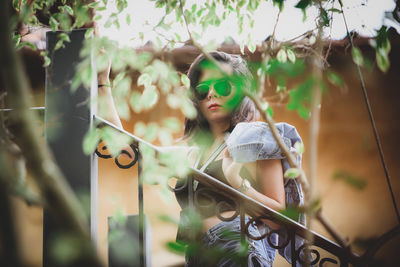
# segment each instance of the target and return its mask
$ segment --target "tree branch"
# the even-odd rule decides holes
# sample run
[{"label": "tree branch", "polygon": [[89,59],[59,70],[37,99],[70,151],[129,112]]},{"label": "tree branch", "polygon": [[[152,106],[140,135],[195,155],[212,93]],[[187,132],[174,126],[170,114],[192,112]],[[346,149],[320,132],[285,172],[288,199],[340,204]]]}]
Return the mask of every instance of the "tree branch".
[{"label": "tree branch", "polygon": [[88,223],[83,210],[75,196],[63,177],[62,173],[52,159],[47,148],[42,146],[34,124],[35,119],[32,112],[29,111],[29,87],[25,73],[20,61],[16,53],[11,37],[11,32],[9,12],[10,8],[10,1],[1,1],[0,10],[0,32],[1,70],[10,101],[11,106],[15,109],[10,115],[10,121],[15,130],[14,133],[31,173],[39,188],[41,194],[46,202],[49,213],[62,229],[76,236],[80,240],[82,244],[89,245],[89,251],[85,250],[80,250],[78,262],[85,262],[89,266],[101,266],[90,238]]}]

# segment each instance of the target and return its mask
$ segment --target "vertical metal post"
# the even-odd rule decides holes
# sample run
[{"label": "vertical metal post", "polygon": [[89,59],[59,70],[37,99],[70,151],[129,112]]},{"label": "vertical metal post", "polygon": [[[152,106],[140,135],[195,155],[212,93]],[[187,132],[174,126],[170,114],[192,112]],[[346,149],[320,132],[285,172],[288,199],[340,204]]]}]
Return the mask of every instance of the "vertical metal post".
[{"label": "vertical metal post", "polygon": [[138,202],[139,208],[139,237],[140,247],[139,245],[140,251],[140,266],[146,266],[146,252],[145,243],[146,245],[145,238],[145,230],[144,226],[145,226],[144,218],[143,187],[143,180],[141,176],[142,166],[141,167],[141,162],[142,158],[139,150],[138,171],[138,198],[139,204]]},{"label": "vertical metal post", "polygon": [[[188,189],[188,209],[189,207],[188,213],[184,216],[188,216],[187,219],[190,224],[194,223],[193,222],[192,217],[194,214],[195,209],[194,204],[194,180],[193,176],[189,176],[188,179],[188,185],[187,183]],[[191,243],[192,242],[195,240],[195,235],[197,235],[198,234],[194,232],[196,231],[190,231],[188,234],[188,237]]]},{"label": "vertical metal post", "polygon": [[246,229],[245,222],[245,214],[244,205],[243,203],[239,203],[239,207],[240,213],[239,212],[240,220],[241,237],[241,241],[242,243],[245,242],[245,233]]},{"label": "vertical metal post", "polygon": [[[58,35],[62,32],[47,32],[47,51],[52,61],[46,72],[46,100],[45,123],[45,137],[47,144],[52,152],[56,161],[72,189],[79,195],[90,195],[90,207],[86,207],[90,215],[90,225],[92,237],[96,244],[97,228],[97,155],[84,155],[82,147],[82,141],[84,136],[93,122],[93,116],[96,112],[95,104],[89,107],[88,102],[97,96],[97,78],[93,77],[91,88],[80,87],[73,93],[70,88],[71,82],[75,74],[76,65],[80,62],[80,51],[83,46],[85,30],[74,30],[68,34],[72,42],[65,43],[65,47],[58,50],[54,49],[58,39]],[[58,266],[51,255],[52,242],[56,239],[59,231],[45,209],[44,214],[43,245],[43,266]]]},{"label": "vertical metal post", "polygon": [[[297,266],[296,258],[297,260],[296,253],[296,238],[295,231],[291,230],[289,231],[288,232],[288,237],[290,241],[289,244],[291,247],[291,256],[292,266],[295,267]],[[301,256],[301,253],[299,253],[299,260]]]}]

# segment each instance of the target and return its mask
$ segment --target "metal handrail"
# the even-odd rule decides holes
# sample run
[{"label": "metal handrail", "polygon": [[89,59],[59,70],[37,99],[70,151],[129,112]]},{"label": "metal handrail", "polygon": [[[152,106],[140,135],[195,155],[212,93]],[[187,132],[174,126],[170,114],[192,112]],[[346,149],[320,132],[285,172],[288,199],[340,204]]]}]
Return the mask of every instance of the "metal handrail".
[{"label": "metal handrail", "polygon": [[[270,220],[289,230],[290,234],[290,239],[285,246],[291,242],[294,247],[294,241],[295,236],[306,238],[306,236],[312,236],[313,243],[311,244],[324,250],[332,254],[340,259],[340,266],[346,266],[350,263],[358,267],[361,263],[361,257],[353,252],[347,247],[342,247],[336,243],[313,231],[307,229],[302,225],[286,216],[234,189],[226,184],[211,176],[194,168],[190,168],[189,175],[202,184],[209,188],[225,194],[238,201],[242,205],[246,206],[246,214],[247,214],[253,217],[266,217]],[[165,152],[159,147],[154,145],[124,130],[102,118],[94,115],[94,120],[96,127],[101,127],[108,126],[130,137],[135,148],[138,149],[138,144],[141,143],[150,147],[159,153]],[[300,250],[305,249],[303,248],[296,249],[295,246],[291,251],[295,251],[297,255],[292,255],[293,262],[292,265],[296,267],[296,260],[300,260]],[[314,251],[317,255],[316,260],[321,266],[323,262],[328,261],[337,263],[337,261],[329,258],[320,259],[318,251]],[[143,213],[143,203],[139,203],[139,215]],[[141,188],[141,184],[139,182],[139,189]],[[140,156],[140,153],[134,156]],[[140,189],[138,193],[143,192]],[[139,202],[143,201],[142,197]],[[142,182],[142,178],[138,180]]]}]

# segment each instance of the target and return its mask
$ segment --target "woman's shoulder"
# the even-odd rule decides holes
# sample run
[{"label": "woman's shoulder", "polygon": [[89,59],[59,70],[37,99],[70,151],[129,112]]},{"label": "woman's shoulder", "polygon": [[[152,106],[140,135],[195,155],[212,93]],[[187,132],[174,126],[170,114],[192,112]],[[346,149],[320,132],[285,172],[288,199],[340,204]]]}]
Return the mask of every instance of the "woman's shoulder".
[{"label": "woman's shoulder", "polygon": [[[237,137],[241,139],[238,139],[242,141],[258,142],[269,141],[269,139],[273,137],[272,131],[267,123],[262,121],[254,121],[250,122],[241,122],[236,125],[230,134],[227,135],[227,137],[232,139]],[[301,138],[297,131],[296,127],[288,123],[284,122],[275,123],[275,127],[278,129],[280,136],[292,139],[297,139],[301,141]]]},{"label": "woman's shoulder", "polygon": [[[270,128],[267,123],[260,121],[256,121],[252,122],[239,122],[229,135],[227,135],[225,140],[231,155],[236,161],[245,162],[261,159],[283,158],[281,151]],[[279,134],[288,148],[292,148],[296,142],[302,141],[295,127],[285,122],[281,122],[275,124]]]}]

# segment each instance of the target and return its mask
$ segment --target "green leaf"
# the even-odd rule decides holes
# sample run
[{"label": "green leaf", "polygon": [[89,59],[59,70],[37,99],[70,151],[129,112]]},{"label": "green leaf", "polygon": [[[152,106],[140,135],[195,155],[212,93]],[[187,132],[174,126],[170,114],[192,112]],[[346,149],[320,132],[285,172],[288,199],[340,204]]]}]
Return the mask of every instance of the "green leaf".
[{"label": "green leaf", "polygon": [[197,112],[193,105],[190,101],[186,100],[184,100],[181,107],[184,114],[184,115],[190,119],[194,119],[196,117],[197,113]]},{"label": "green leaf", "polygon": [[49,57],[47,56],[45,56],[43,57],[44,61],[43,67],[48,67],[51,63],[51,61]]},{"label": "green leaf", "polygon": [[326,27],[329,26],[330,22],[330,19],[328,14],[326,10],[322,8],[321,10],[320,8],[320,21],[322,25],[322,26]]},{"label": "green leaf", "polygon": [[71,89],[72,92],[75,92],[76,90],[82,83],[81,73],[78,72],[73,78],[72,80]]},{"label": "green leaf", "polygon": [[388,28],[384,25],[377,31],[377,35],[375,39],[376,41],[376,48],[383,48],[386,53],[389,53],[391,47],[390,46],[390,42],[388,36]]},{"label": "green leaf", "polygon": [[186,246],[186,244],[179,242],[167,242],[166,247],[173,252],[183,255],[185,254]]},{"label": "green leaf", "polygon": [[94,21],[98,21],[102,19],[102,15],[99,14],[94,17]]},{"label": "green leaf", "polygon": [[179,221],[172,217],[171,215],[167,214],[162,214],[158,216],[159,220],[162,220],[160,221],[170,223],[177,226],[179,225]]},{"label": "green leaf", "polygon": [[94,1],[96,2],[92,2],[88,4],[88,7],[91,8],[95,8],[101,3],[98,1]]},{"label": "green leaf", "polygon": [[256,44],[252,42],[253,43],[249,43],[248,46],[248,48],[251,53],[254,53],[256,49]]},{"label": "green leaf", "polygon": [[284,85],[282,85],[278,84],[276,90],[276,92],[285,92],[287,89],[288,88]]},{"label": "green leaf", "polygon": [[279,7],[280,11],[282,11],[284,6],[284,0],[273,0],[274,5],[277,5]]},{"label": "green leaf", "polygon": [[180,131],[182,127],[181,128],[181,123],[179,119],[175,117],[168,117],[162,121],[162,125],[170,130],[174,133],[176,133]]},{"label": "green leaf", "polygon": [[[125,72],[121,72],[114,78],[113,83],[113,85],[114,87],[118,85],[125,77],[126,73]],[[106,58],[108,62],[108,58],[106,54],[102,54],[101,56],[103,59],[99,61],[101,62],[96,62],[97,64],[101,63],[100,64],[104,61],[104,58]],[[101,69],[103,68],[98,68]]]},{"label": "green leaf", "polygon": [[145,139],[150,142],[152,142],[156,139],[158,135],[157,133],[159,128],[157,124],[155,123],[149,123],[146,129],[146,134],[145,132],[144,139]]},{"label": "green leaf", "polygon": [[64,48],[65,46],[63,42],[63,40],[58,40],[54,48],[54,50],[57,50],[61,48]]},{"label": "green leaf", "polygon": [[135,124],[134,131],[135,135],[140,136],[138,137],[143,137],[146,133],[146,128],[147,130],[146,124],[141,121],[140,121]]},{"label": "green leaf", "polygon": [[287,60],[287,55],[285,49],[280,49],[278,53],[277,54],[277,60],[282,63],[285,63]]},{"label": "green leaf", "polygon": [[24,3],[21,7],[20,15],[21,21],[26,22],[31,17],[32,13],[32,8],[26,3]]},{"label": "green leaf", "polygon": [[[108,67],[109,61],[108,55],[105,53],[103,54],[101,54],[96,57],[95,58],[97,71],[99,72],[104,70]],[[113,85],[115,85],[117,84],[116,79],[117,79],[116,77],[113,81]],[[124,72],[121,72],[116,76],[119,77],[121,73],[124,74]],[[122,77],[118,79],[120,79],[120,80],[124,77]]]},{"label": "green leaf", "polygon": [[18,50],[24,47],[28,47],[33,50],[36,51],[37,49],[37,48],[33,43],[29,42],[21,42],[16,46],[16,50]]},{"label": "green leaf", "polygon": [[294,52],[292,51],[294,50],[289,49],[286,51],[287,55],[287,56],[290,62],[295,63],[296,59],[296,56]]},{"label": "green leaf", "polygon": [[138,113],[142,111],[141,98],[141,94],[135,91],[133,91],[131,96],[130,99],[130,105],[132,108],[134,112]]},{"label": "green leaf", "polygon": [[329,9],[328,10],[328,11],[336,13],[341,13],[341,10],[335,8],[331,8]]},{"label": "green leaf", "polygon": [[186,76],[188,75],[182,74],[181,77],[181,81],[183,85],[184,85],[186,89],[190,88],[190,81],[188,77]]},{"label": "green leaf", "polygon": [[167,97],[167,102],[168,106],[174,109],[176,109],[180,107],[181,105],[181,101],[180,97],[174,94],[169,94]]},{"label": "green leaf", "polygon": [[123,208],[118,208],[115,212],[112,218],[114,222],[118,223],[121,226],[125,225],[127,221],[127,217],[124,213],[122,209]]},{"label": "green leaf", "polygon": [[93,71],[91,67],[90,67],[83,69],[81,73],[82,77],[82,81],[84,85],[88,87],[89,86],[90,86],[92,79]]},{"label": "green leaf", "polygon": [[297,178],[300,174],[300,170],[296,168],[290,168],[285,171],[284,176],[286,178],[292,179]]},{"label": "green leaf", "polygon": [[266,111],[267,111],[268,115],[269,114],[272,118],[274,114],[272,107],[268,107]]},{"label": "green leaf", "polygon": [[148,87],[152,84],[152,80],[149,74],[147,73],[143,73],[138,77],[137,84],[138,86],[143,85],[145,86],[143,87]]},{"label": "green leaf", "polygon": [[157,103],[159,96],[158,92],[155,86],[149,86],[148,88],[147,86],[143,92],[141,99],[142,103],[142,106],[147,109],[151,108],[152,107]]},{"label": "green leaf", "polygon": [[83,247],[81,240],[76,235],[66,234],[56,234],[51,240],[51,245],[49,246],[50,250],[50,255],[55,259],[62,265],[70,265],[79,258],[79,256]]},{"label": "green leaf", "polygon": [[71,42],[69,35],[65,33],[60,33],[59,35],[58,33],[58,38],[63,41],[67,42]]},{"label": "green leaf", "polygon": [[124,98],[119,98],[118,100],[117,98],[118,105],[116,105],[116,108],[118,113],[121,118],[125,120],[129,120],[130,118],[130,113],[129,106],[125,100]]},{"label": "green leaf", "polygon": [[114,92],[112,93],[116,94],[114,95],[122,99],[125,98],[130,91],[131,85],[131,78],[129,77],[124,77],[121,81],[120,80],[114,88]]},{"label": "green leaf", "polygon": [[64,5],[64,10],[67,11],[68,14],[72,16],[73,16],[73,12],[74,13],[72,8],[70,6],[66,5],[65,7]]},{"label": "green leaf", "polygon": [[49,20],[50,28],[51,26],[52,31],[54,31],[58,30],[58,28],[59,22],[53,17],[55,16],[51,16]]},{"label": "green leaf", "polygon": [[350,172],[342,170],[338,170],[334,172],[333,177],[334,180],[342,180],[347,184],[352,187],[359,190],[363,190],[367,185],[367,181],[364,179],[360,177],[357,177],[351,174]]},{"label": "green leaf", "polygon": [[86,4],[77,2],[74,6],[75,21],[73,27],[77,27],[77,28],[81,27],[86,23],[90,22],[91,21],[91,17],[89,13],[89,8]]},{"label": "green leaf", "polygon": [[292,219],[293,220],[297,221],[299,217],[300,213],[298,209],[295,208],[297,207],[290,206],[288,205],[285,210],[281,211],[280,213]]},{"label": "green leaf", "polygon": [[376,53],[376,61],[379,68],[382,72],[387,72],[390,66],[390,62],[388,56],[385,51],[382,50],[384,49],[378,49],[378,51]]},{"label": "green leaf", "polygon": [[296,153],[300,154],[304,153],[304,145],[303,143],[298,141],[298,143],[297,141],[294,145],[295,150],[296,148]]},{"label": "green leaf", "polygon": [[360,66],[362,66],[364,61],[362,53],[360,49],[356,47],[353,47],[352,50],[352,58],[354,63]]},{"label": "green leaf", "polygon": [[127,1],[125,0],[116,0],[117,8],[118,12],[121,13],[127,6]]},{"label": "green leaf", "polygon": [[86,39],[90,38],[94,36],[94,28],[91,28],[87,29],[85,33],[85,37]]},{"label": "green leaf", "polygon": [[160,129],[158,132],[158,138],[163,146],[167,146],[172,144],[173,143],[173,139],[171,134],[168,130],[164,129]]},{"label": "green leaf", "polygon": [[269,105],[270,104],[266,101],[264,101],[261,103],[261,107],[263,111],[266,111],[268,109]]},{"label": "green leaf", "polygon": [[123,148],[127,147],[131,142],[131,138],[128,136],[110,127],[105,127],[101,129],[101,137],[102,139],[105,143],[108,149],[112,156],[117,156]]},{"label": "green leaf", "polygon": [[20,0],[12,0],[12,6],[15,10],[19,12],[20,11],[19,8]]},{"label": "green leaf", "polygon": [[316,42],[316,38],[313,34],[309,39],[309,44],[312,45]]},{"label": "green leaf", "polygon": [[20,44],[21,36],[20,34],[14,34],[13,36],[13,40],[16,47],[17,46]]},{"label": "green leaf", "polygon": [[294,89],[289,91],[289,93],[290,99],[288,105],[287,103],[287,108],[290,110],[296,110],[301,117],[305,119],[308,119],[309,115],[309,109],[308,107],[311,101],[311,98],[312,88],[314,85],[314,80],[312,77],[308,77],[308,78]]},{"label": "green leaf", "polygon": [[327,77],[328,81],[332,83],[334,85],[339,87],[343,86],[344,82],[343,81],[336,73],[332,71],[328,71],[327,73]]},{"label": "green leaf", "polygon": [[98,145],[100,141],[101,137],[100,133],[97,128],[92,128],[85,134],[83,142],[83,149],[84,153],[88,155],[94,152]]},{"label": "green leaf", "polygon": [[305,10],[307,7],[311,5],[312,1],[313,0],[301,0],[294,6],[297,8]]},{"label": "green leaf", "polygon": [[127,14],[126,17],[126,21],[127,25],[130,25],[131,23],[131,18],[130,14]]}]

